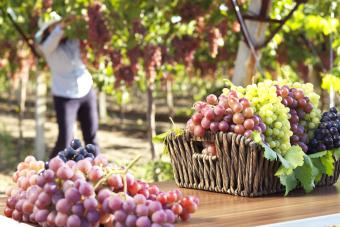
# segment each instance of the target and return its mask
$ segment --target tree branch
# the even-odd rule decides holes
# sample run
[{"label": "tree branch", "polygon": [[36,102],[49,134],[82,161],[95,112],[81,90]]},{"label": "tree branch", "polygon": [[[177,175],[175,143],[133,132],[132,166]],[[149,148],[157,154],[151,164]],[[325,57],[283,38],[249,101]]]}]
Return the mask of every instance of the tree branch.
[{"label": "tree branch", "polygon": [[24,32],[21,28],[15,21],[10,14],[4,11],[4,9],[2,9],[4,15],[7,15],[9,19],[13,25],[14,27],[17,31],[22,37],[26,44],[28,45],[32,52],[34,56],[38,58],[39,56],[39,55],[34,46],[30,41],[30,39],[26,36]]}]

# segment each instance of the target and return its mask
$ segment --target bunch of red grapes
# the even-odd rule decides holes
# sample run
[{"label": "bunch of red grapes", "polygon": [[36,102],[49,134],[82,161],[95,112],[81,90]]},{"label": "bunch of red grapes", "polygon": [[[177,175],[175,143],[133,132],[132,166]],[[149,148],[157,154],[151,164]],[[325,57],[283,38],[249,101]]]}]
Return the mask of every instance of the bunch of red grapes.
[{"label": "bunch of red grapes", "polygon": [[216,61],[212,61],[202,60],[201,61],[195,60],[194,63],[195,68],[199,69],[201,73],[202,76],[210,75],[214,75],[217,69],[217,65]]},{"label": "bunch of red grapes", "polygon": [[299,89],[294,88],[290,88],[286,85],[281,87],[276,85],[277,92],[276,90],[278,96],[282,97],[282,104],[290,109],[290,117],[289,121],[290,121],[291,130],[294,134],[290,137],[290,141],[292,145],[299,145],[304,152],[307,152],[308,148],[307,144],[308,142],[308,136],[303,125],[299,124],[302,119],[313,110],[313,106],[307,96],[305,96],[303,91]]},{"label": "bunch of red grapes", "polygon": [[218,52],[218,48],[223,42],[222,34],[218,28],[212,28],[209,33],[208,35],[208,39],[210,55],[214,58],[217,56]]},{"label": "bunch of red grapes", "polygon": [[184,22],[188,22],[203,14],[203,11],[201,7],[197,3],[190,1],[185,1],[180,7],[178,10],[179,15],[181,16],[181,20]]},{"label": "bunch of red grapes", "polygon": [[89,45],[93,48],[96,53],[96,54],[100,54],[104,52],[104,47],[106,43],[110,40],[110,34],[103,16],[102,11],[102,7],[101,3],[97,2],[94,2],[94,3],[88,6],[88,39]]},{"label": "bunch of red grapes", "polygon": [[131,86],[134,80],[134,75],[135,75],[130,65],[126,65],[128,66],[123,66],[118,69],[115,73],[116,79],[116,85],[118,88],[120,81],[125,81],[128,86]]},{"label": "bunch of red grapes", "polygon": [[42,7],[45,11],[46,10],[51,8],[53,4],[53,0],[43,0],[42,3]]},{"label": "bunch of red grapes", "polygon": [[176,37],[172,40],[172,44],[174,48],[175,52],[175,59],[181,60],[186,67],[190,68],[192,65],[196,51],[196,50],[199,46],[199,40],[191,36],[186,35],[181,38],[177,37]]},{"label": "bunch of red grapes", "polygon": [[86,158],[77,161],[71,160],[65,162],[58,157],[51,159],[45,170],[43,161],[38,161],[32,156],[26,157],[25,161],[18,164],[17,170],[12,177],[17,186],[5,192],[8,197],[4,211],[5,215],[18,221],[32,223],[42,226],[75,227],[87,227],[103,225],[109,227],[115,226],[140,227],[163,226],[171,227],[176,221],[181,220],[185,221],[189,219],[191,214],[195,212],[199,203],[197,198],[192,196],[185,196],[177,189],[167,192],[162,192],[156,185],[152,186],[135,178],[131,173],[121,175],[122,168],[109,163],[105,156],[99,155],[94,159]]},{"label": "bunch of red grapes", "polygon": [[147,77],[149,79],[152,81],[156,78],[156,68],[161,66],[162,60],[161,48],[157,46],[151,45],[145,49],[144,60],[144,65]]},{"label": "bunch of red grapes", "polygon": [[132,29],[133,33],[135,33],[139,34],[144,35],[146,34],[146,30],[144,26],[142,24],[140,19],[137,19],[133,21],[132,24]]},{"label": "bunch of red grapes", "polygon": [[119,69],[122,65],[122,56],[120,52],[121,51],[115,50],[110,50],[109,49],[108,54],[111,60],[112,64],[113,71],[115,71],[119,70]]},{"label": "bunch of red grapes", "polygon": [[143,56],[143,52],[142,51],[139,47],[135,46],[127,51],[127,55],[130,61],[130,66],[133,73],[136,74],[138,70],[138,59]]},{"label": "bunch of red grapes", "polygon": [[186,130],[194,135],[194,136],[203,137],[208,130],[214,133],[219,132],[232,132],[249,137],[251,136],[253,131],[259,131],[264,140],[263,134],[266,130],[266,125],[262,121],[260,117],[254,114],[254,110],[248,100],[244,98],[239,98],[235,91],[230,91],[228,95],[226,96],[222,94],[217,99],[217,96],[213,94],[208,95],[205,102],[199,102],[194,105],[195,112],[191,118],[187,123]]}]

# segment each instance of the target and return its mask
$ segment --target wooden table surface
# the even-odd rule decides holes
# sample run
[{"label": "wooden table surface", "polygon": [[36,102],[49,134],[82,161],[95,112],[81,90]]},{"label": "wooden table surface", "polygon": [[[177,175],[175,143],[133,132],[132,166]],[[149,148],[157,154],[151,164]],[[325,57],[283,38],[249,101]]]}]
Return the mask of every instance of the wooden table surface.
[{"label": "wooden table surface", "polygon": [[[340,180],[335,186],[329,187],[317,188],[311,193],[306,195],[302,192],[298,192],[286,197],[282,195],[274,195],[256,198],[251,198],[241,197],[217,193],[203,191],[186,189],[181,189],[185,194],[197,196],[200,200],[200,204],[198,209],[187,223],[176,224],[176,226],[250,226],[280,222],[337,213],[340,213]],[[158,184],[163,191],[171,190],[177,186],[172,182],[163,182]],[[5,196],[0,197],[0,213],[2,216],[5,203]],[[333,224],[340,224],[340,219],[339,222]]]}]

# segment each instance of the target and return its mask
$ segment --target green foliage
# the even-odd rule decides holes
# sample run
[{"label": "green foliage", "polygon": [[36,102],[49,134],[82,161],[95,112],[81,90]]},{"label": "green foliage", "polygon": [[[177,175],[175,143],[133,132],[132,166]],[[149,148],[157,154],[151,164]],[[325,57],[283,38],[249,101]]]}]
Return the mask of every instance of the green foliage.
[{"label": "green foliage", "polygon": [[147,182],[159,182],[164,181],[173,180],[173,170],[168,156],[166,155],[161,155],[160,157],[154,160],[149,161],[146,163],[141,165],[137,165],[132,168],[132,172],[136,178],[140,179]]}]

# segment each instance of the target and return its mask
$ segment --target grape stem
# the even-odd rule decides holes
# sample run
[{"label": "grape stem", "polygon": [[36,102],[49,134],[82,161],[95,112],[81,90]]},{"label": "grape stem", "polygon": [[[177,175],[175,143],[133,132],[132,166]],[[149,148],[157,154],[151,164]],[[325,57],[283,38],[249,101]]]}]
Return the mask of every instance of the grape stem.
[{"label": "grape stem", "polygon": [[123,175],[124,189],[125,195],[127,192],[127,183],[126,185],[127,180],[126,179],[126,175],[129,169],[133,167],[134,164],[140,159],[142,155],[138,155],[134,160],[129,163],[127,167],[124,168],[124,170],[121,170],[113,169],[110,171],[98,181],[94,187],[95,190],[97,190],[99,186],[105,182],[112,174],[119,174]]}]

